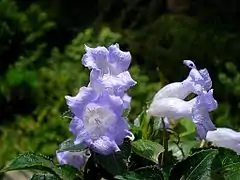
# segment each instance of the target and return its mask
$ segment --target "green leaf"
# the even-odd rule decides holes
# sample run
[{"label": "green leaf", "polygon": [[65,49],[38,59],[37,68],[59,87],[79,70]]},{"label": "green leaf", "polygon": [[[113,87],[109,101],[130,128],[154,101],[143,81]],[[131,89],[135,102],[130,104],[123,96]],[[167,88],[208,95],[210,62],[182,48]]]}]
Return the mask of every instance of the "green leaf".
[{"label": "green leaf", "polygon": [[126,171],[127,167],[125,163],[122,155],[121,152],[117,152],[113,154],[111,154],[106,156],[98,154],[95,154],[95,159],[97,163],[98,164],[108,172],[113,175],[118,175],[124,173]]},{"label": "green leaf", "polygon": [[198,144],[199,146],[199,142],[198,141],[188,140],[184,140],[177,142],[179,141],[174,140],[170,140],[168,143],[169,151],[172,151],[174,158],[175,156],[177,160],[180,161],[184,159],[190,154],[192,148],[197,146]]},{"label": "green leaf", "polygon": [[86,149],[86,147],[81,144],[79,144],[75,145],[74,142],[73,138],[70,138],[66,140],[59,145],[59,147],[58,152],[65,151],[70,151],[74,152],[72,151],[77,152],[82,151]]},{"label": "green leaf", "polygon": [[130,171],[125,174],[121,176],[121,175],[116,176],[115,178],[119,180],[163,180],[164,178],[162,173],[160,169],[156,166],[148,166],[146,167],[140,168],[134,171]]},{"label": "green leaf", "polygon": [[20,155],[11,161],[8,165],[3,168],[0,172],[4,172],[16,170],[32,169],[41,171],[48,172],[55,175],[59,177],[57,173],[58,172],[55,172],[56,167],[52,161],[51,159],[42,155],[38,155],[33,153],[28,153]]},{"label": "green leaf", "polygon": [[218,150],[216,149],[207,149],[209,150],[204,150],[196,153],[184,160],[176,164],[171,171],[170,174],[169,180],[173,180],[180,179],[184,177],[185,180],[197,180],[195,179],[202,180],[210,180],[211,178],[211,169],[212,163],[215,157],[218,153]]},{"label": "green leaf", "polygon": [[9,171],[18,170],[30,169],[49,173],[55,176],[59,179],[70,180],[72,180],[77,177],[78,171],[78,170],[71,166],[67,165],[55,165],[51,159],[42,155],[38,155],[33,153],[27,153],[19,156],[12,160],[7,166],[3,168],[0,172],[5,172]]},{"label": "green leaf", "polygon": [[239,180],[240,178],[240,170],[239,172],[240,166],[240,156],[238,155],[233,151],[228,149],[220,148],[219,147],[219,152],[216,157],[213,163],[212,172],[212,178],[214,179],[235,180]]},{"label": "green leaf", "polygon": [[160,153],[164,152],[164,148],[158,143],[148,140],[144,140],[140,139],[142,140],[133,141],[132,144],[132,148],[133,152],[142,157],[152,161],[156,163],[158,163],[158,157]]},{"label": "green leaf", "polygon": [[189,119],[185,118],[181,118],[183,119],[179,120],[179,122],[177,126],[176,131],[179,135],[180,138],[185,138],[195,140],[195,134],[196,136],[195,130],[195,126],[193,122]]},{"label": "green leaf", "polygon": [[142,133],[142,137],[145,139],[149,138],[148,137],[148,131],[149,127],[150,117],[149,118],[146,112],[146,110],[142,111],[141,114],[136,118],[139,120],[140,128]]},{"label": "green leaf", "polygon": [[59,180],[59,178],[51,174],[34,174],[31,179],[32,180]]},{"label": "green leaf", "polygon": [[80,176],[80,172],[75,167],[65,164],[63,165],[57,165],[57,166],[60,171],[59,170],[60,177],[64,180],[73,180]]}]

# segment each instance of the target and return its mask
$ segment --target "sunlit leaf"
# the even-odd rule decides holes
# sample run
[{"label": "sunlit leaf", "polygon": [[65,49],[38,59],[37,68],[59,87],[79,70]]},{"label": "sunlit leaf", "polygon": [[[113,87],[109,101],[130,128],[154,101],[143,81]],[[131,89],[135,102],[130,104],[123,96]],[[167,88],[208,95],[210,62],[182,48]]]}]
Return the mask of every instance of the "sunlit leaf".
[{"label": "sunlit leaf", "polygon": [[158,143],[148,140],[144,140],[140,139],[142,140],[133,141],[132,144],[132,148],[133,152],[140,156],[141,156],[152,161],[156,163],[158,163],[158,158],[159,154],[163,152],[164,150],[163,146]]}]

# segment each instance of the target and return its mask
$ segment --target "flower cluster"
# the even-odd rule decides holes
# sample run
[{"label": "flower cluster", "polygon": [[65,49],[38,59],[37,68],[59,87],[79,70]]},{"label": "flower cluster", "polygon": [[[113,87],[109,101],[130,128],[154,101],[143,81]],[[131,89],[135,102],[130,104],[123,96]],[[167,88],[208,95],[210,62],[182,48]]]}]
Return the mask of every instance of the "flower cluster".
[{"label": "flower cluster", "polygon": [[[187,78],[181,82],[175,82],[167,85],[162,88],[158,92],[154,97],[152,102],[147,112],[151,116],[170,119],[178,119],[184,117],[190,118],[195,123],[197,132],[198,138],[205,139],[207,132],[216,129],[210,118],[209,113],[217,108],[218,104],[213,95],[212,82],[207,69],[198,70],[193,62],[189,60],[184,60],[183,62],[190,70],[189,74]],[[188,101],[183,100],[191,93],[198,95],[196,97]]]},{"label": "flower cluster", "polygon": [[[129,52],[120,51],[118,43],[107,47],[101,47],[91,48],[85,45],[85,53],[82,59],[82,64],[90,70],[90,81],[87,87],[81,87],[75,97],[66,96],[66,102],[74,116],[69,127],[74,136],[74,144],[81,144],[90,149],[90,150],[103,155],[107,155],[120,150],[118,146],[122,143],[125,137],[133,136],[129,130],[129,126],[126,120],[123,116],[123,112],[130,106],[131,97],[126,94],[126,91],[137,83],[132,79],[128,70],[131,60],[131,56]],[[60,163],[70,164],[78,168],[83,164],[84,158],[81,153],[71,152],[57,152],[57,156]]]}]

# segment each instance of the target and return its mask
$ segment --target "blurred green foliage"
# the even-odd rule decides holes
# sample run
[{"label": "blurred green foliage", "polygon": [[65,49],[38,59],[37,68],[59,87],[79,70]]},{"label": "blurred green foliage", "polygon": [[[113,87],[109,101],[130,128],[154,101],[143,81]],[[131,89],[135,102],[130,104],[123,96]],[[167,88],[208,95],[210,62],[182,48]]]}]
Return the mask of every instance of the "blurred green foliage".
[{"label": "blurred green foliage", "polygon": [[[93,9],[89,9],[83,6],[86,11],[79,11],[79,16],[75,16],[76,9],[70,9],[75,5],[68,2],[68,11],[60,13],[65,7],[63,2],[58,12],[53,2],[48,9],[43,8],[38,4],[32,4],[28,2],[9,0],[0,0],[0,142],[1,146],[0,153],[0,167],[19,152],[32,151],[40,152],[53,157],[58,144],[70,136],[68,129],[69,120],[64,95],[74,95],[81,86],[87,85],[89,72],[81,63],[81,58],[84,52],[84,43],[90,46],[107,45],[118,42],[123,50],[129,50],[132,55],[132,66],[130,70],[133,78],[139,83],[128,92],[132,97],[132,105],[129,118],[132,122],[151,99],[158,89],[168,82],[180,81],[186,77],[187,69],[182,64],[182,59],[193,59],[199,67],[208,69],[213,80],[213,88],[220,105],[217,111],[213,113],[213,119],[217,126],[225,126],[239,128],[240,88],[240,76],[238,59],[240,55],[240,33],[230,30],[218,23],[206,23],[203,16],[193,17],[182,14],[166,13],[162,7],[161,12],[156,8],[164,5],[163,1],[149,1],[148,5],[136,1],[129,3],[122,1],[107,3],[109,1],[101,1],[99,8],[105,7],[104,11]],[[49,3],[41,0],[44,8]],[[89,14],[91,11],[91,18],[83,13]],[[73,15],[78,19],[73,20]],[[92,1],[88,1],[90,6]],[[115,9],[119,6],[119,11]]]}]

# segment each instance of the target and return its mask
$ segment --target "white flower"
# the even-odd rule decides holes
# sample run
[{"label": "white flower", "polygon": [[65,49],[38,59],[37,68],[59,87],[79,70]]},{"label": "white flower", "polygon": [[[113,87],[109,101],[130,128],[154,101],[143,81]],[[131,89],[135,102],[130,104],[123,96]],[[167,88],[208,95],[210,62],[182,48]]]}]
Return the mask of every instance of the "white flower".
[{"label": "white flower", "polygon": [[200,95],[189,101],[185,101],[181,99],[175,98],[167,98],[159,99],[155,101],[152,103],[147,111],[148,115],[161,118],[162,117],[166,117],[170,119],[176,120],[180,118],[185,117],[191,119],[195,123],[197,131],[197,134],[200,139],[205,139],[207,131],[216,129],[210,118],[209,113],[209,112],[214,110],[217,108],[218,104],[216,100],[214,99],[213,95],[213,91],[212,89],[207,92],[205,91]]},{"label": "white flower", "polygon": [[236,152],[237,152],[238,156],[240,153],[240,132],[237,132],[231,129],[227,128],[217,128],[217,130],[212,131],[208,131],[207,133],[206,140],[213,143],[214,146],[222,147],[226,148],[231,149]]},{"label": "white flower", "polygon": [[194,93],[198,95],[200,95],[204,90],[206,91],[210,90],[212,86],[212,82],[209,74],[207,70],[208,69],[205,69],[197,70],[195,65],[192,61],[188,60],[184,60],[183,63],[191,69],[188,76],[184,81],[171,83],[165,86],[158,91],[154,97],[153,101],[159,100],[159,99],[172,97],[181,99],[185,99],[190,93]]}]

